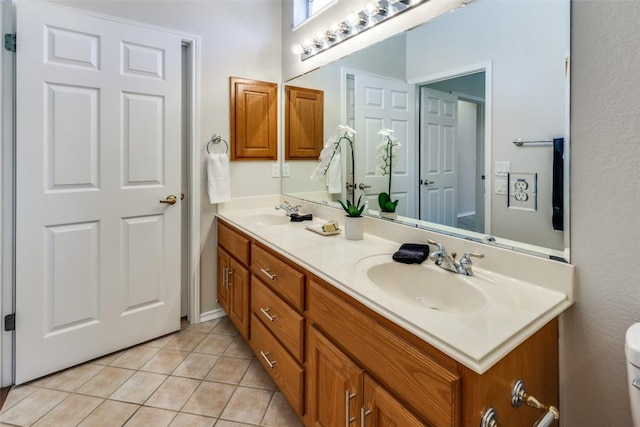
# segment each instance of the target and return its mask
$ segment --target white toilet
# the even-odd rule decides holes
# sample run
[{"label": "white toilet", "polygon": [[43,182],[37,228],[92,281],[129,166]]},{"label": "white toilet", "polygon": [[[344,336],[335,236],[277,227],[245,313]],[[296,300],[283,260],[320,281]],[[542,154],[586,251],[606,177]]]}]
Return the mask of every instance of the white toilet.
[{"label": "white toilet", "polygon": [[625,350],[627,362],[627,370],[629,395],[633,422],[633,427],[640,427],[640,323],[636,323],[627,329],[625,340]]}]

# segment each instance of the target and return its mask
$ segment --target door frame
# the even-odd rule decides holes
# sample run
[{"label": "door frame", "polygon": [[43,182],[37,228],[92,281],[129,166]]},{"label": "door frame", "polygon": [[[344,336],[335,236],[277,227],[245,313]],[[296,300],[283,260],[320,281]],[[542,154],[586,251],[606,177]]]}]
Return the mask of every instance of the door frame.
[{"label": "door frame", "polygon": [[[485,173],[485,187],[484,200],[485,204],[484,215],[484,230],[483,234],[491,234],[491,210],[492,181],[493,177],[492,170],[492,142],[491,137],[492,125],[492,61],[488,61],[480,63],[446,71],[435,74],[424,76],[408,80],[408,83],[416,85],[416,87],[454,78],[460,77],[481,72],[485,73],[484,143],[485,153],[484,157]],[[419,96],[416,102],[420,103]],[[419,151],[420,144],[417,146]]]},{"label": "door frame", "polygon": [[[77,8],[69,8],[79,13],[119,23],[172,34],[181,38],[181,44],[188,49],[187,60],[188,73],[182,79],[187,79],[188,95],[187,115],[188,177],[188,191],[186,199],[188,203],[188,244],[185,249],[188,253],[188,320],[192,323],[200,323],[200,206],[201,194],[200,163],[203,146],[200,142],[200,124],[201,36],[137,21],[115,17]],[[15,93],[16,74],[15,65],[15,54],[2,49],[0,79],[0,98],[1,104],[0,137],[1,141],[0,160],[3,172],[0,176],[0,235],[2,236],[0,248],[0,277],[2,281],[0,288],[0,321],[4,324],[4,316],[15,312],[15,198],[15,146],[16,142],[15,115],[16,98]],[[5,332],[3,327],[0,331],[0,387],[5,387],[13,384],[15,375],[15,332]],[[16,12],[13,2],[3,2],[0,6],[0,34],[16,33]],[[65,8],[70,7],[56,5]]]}]

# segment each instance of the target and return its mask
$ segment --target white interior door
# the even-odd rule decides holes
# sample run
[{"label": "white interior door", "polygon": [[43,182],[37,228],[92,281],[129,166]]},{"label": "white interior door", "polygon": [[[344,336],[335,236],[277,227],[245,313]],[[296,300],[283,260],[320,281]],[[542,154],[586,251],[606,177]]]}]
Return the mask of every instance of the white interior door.
[{"label": "white interior door", "polygon": [[355,176],[355,185],[362,185],[371,209],[379,209],[377,198],[379,193],[388,191],[388,176],[381,176],[376,173],[376,168],[379,162],[377,148],[380,142],[386,141],[386,137],[376,134],[380,129],[386,128],[394,130],[393,136],[401,143],[394,159],[392,181],[392,200],[399,200],[397,211],[399,215],[415,217],[417,213],[417,202],[414,195],[417,194],[416,162],[415,121],[415,86],[405,82],[357,73],[355,77],[355,129],[358,133],[355,139],[354,149],[356,153]]},{"label": "white interior door", "polygon": [[[16,3],[19,47],[17,52],[16,243],[16,383],[21,383],[180,328],[180,209],[181,39],[177,35],[113,21],[59,6],[22,0]],[[176,206],[158,203],[171,194],[178,196]]]},{"label": "white interior door", "polygon": [[457,197],[456,190],[458,173],[457,169],[456,146],[457,96],[423,87],[420,93],[420,131],[421,135],[420,164],[420,219],[440,224],[451,226],[457,226]]}]

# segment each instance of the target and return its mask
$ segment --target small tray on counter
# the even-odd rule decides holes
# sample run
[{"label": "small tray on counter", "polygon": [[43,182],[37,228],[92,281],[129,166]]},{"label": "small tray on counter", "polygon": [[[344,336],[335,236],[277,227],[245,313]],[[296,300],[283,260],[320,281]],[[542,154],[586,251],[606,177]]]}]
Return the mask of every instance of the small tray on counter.
[{"label": "small tray on counter", "polygon": [[312,225],[306,225],[306,229],[325,236],[329,236],[338,234],[341,232],[341,228],[334,231],[323,231],[323,224],[314,224]]}]

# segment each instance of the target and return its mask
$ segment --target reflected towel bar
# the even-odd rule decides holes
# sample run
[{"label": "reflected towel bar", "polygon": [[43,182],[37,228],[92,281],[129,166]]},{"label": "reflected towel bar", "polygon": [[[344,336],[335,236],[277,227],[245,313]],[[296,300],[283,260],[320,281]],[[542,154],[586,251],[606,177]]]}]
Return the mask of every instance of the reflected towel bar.
[{"label": "reflected towel bar", "polygon": [[512,141],[516,146],[521,147],[526,144],[528,144],[549,145],[549,146],[553,145],[554,140],[524,140],[520,138],[518,138]]}]

